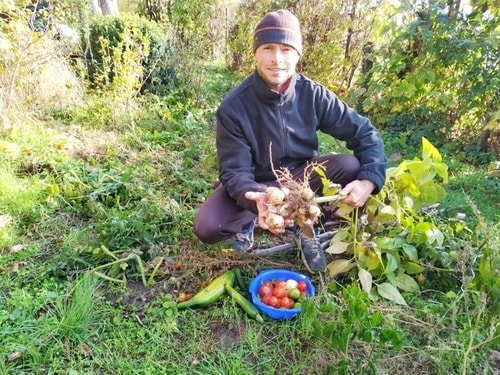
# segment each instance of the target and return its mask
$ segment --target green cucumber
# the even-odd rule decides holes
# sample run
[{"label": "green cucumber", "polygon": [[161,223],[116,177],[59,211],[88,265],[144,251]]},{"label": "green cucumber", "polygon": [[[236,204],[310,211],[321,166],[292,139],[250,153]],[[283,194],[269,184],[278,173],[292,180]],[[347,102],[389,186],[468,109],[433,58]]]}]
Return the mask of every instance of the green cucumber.
[{"label": "green cucumber", "polygon": [[258,321],[258,322],[263,323],[264,321],[258,310],[249,300],[244,297],[237,291],[228,283],[226,283],[225,286],[226,291],[248,315]]},{"label": "green cucumber", "polygon": [[235,277],[236,283],[238,286],[241,292],[246,294],[246,293],[248,289],[246,284],[242,277],[241,272],[239,268],[234,268],[233,271],[235,273]]},{"label": "green cucumber", "polygon": [[220,297],[226,292],[225,285],[233,285],[235,277],[234,271],[228,270],[221,275],[216,278],[205,287],[188,300],[181,302],[177,304],[177,308],[180,309],[192,307],[204,307],[209,305],[219,300]]}]

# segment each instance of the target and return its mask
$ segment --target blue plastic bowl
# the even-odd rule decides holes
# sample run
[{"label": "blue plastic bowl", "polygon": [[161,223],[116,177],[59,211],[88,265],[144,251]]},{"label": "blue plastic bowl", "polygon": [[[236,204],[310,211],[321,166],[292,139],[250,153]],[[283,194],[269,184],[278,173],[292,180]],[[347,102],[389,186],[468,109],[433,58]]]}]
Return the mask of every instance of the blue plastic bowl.
[{"label": "blue plastic bowl", "polygon": [[291,319],[301,313],[301,307],[291,309],[275,308],[262,303],[258,294],[258,290],[262,283],[266,281],[279,280],[287,280],[292,279],[297,281],[304,280],[307,285],[307,292],[309,297],[314,297],[315,293],[315,289],[308,277],[302,274],[290,270],[273,269],[262,271],[254,278],[250,281],[249,291],[251,295],[252,303],[265,315],[276,320],[286,320]]}]

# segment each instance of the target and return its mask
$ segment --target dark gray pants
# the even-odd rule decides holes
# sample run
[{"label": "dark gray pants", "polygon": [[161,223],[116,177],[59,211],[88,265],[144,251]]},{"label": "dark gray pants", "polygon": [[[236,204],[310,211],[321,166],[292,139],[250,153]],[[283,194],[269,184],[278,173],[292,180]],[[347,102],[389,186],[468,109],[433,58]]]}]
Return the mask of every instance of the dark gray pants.
[{"label": "dark gray pants", "polygon": [[[194,222],[193,230],[196,235],[203,243],[212,244],[227,239],[236,233],[241,232],[243,226],[256,217],[254,213],[240,207],[236,203],[227,193],[223,185],[219,184],[214,191],[207,199],[200,208]],[[360,166],[358,159],[351,155],[335,154],[331,154],[312,159],[307,163],[298,167],[291,171],[295,180],[302,180],[304,177],[304,170],[307,165],[313,162],[322,163],[327,176],[331,182],[337,183],[343,186],[357,178],[356,177]],[[313,172],[309,182],[312,190],[316,192],[321,192],[322,184],[320,176]],[[266,185],[276,185],[276,181],[270,181],[268,182],[258,182]]]}]

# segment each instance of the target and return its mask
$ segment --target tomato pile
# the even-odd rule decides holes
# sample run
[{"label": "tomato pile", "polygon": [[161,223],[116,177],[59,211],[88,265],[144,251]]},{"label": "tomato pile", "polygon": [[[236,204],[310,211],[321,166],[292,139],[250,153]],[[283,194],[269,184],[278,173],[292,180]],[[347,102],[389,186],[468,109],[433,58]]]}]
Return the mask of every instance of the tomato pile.
[{"label": "tomato pile", "polygon": [[300,298],[308,297],[307,288],[307,283],[303,280],[298,281],[291,279],[287,280],[271,280],[263,282],[258,289],[258,294],[262,303],[270,307],[286,309],[296,308],[300,306]]}]

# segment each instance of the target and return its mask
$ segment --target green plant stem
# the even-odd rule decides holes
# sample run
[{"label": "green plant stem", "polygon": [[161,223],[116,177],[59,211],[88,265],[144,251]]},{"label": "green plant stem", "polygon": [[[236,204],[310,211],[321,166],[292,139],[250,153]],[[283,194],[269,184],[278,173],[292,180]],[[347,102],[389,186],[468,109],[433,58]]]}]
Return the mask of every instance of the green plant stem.
[{"label": "green plant stem", "polygon": [[97,271],[92,272],[99,277],[106,280],[113,282],[115,282],[123,284],[127,283],[126,282],[126,280],[122,280],[114,278],[113,278],[102,273]]},{"label": "green plant stem", "polygon": [[141,274],[141,278],[144,286],[148,286],[145,276],[145,273],[144,268],[142,263],[142,259],[137,254],[133,254],[137,262],[138,267]]},{"label": "green plant stem", "polygon": [[337,195],[326,196],[322,196],[314,198],[314,202],[318,204],[331,202],[338,201],[339,201],[346,198],[347,196],[348,195],[344,195],[336,194]]},{"label": "green plant stem", "polygon": [[137,263],[141,276],[142,281],[144,286],[148,286],[148,284],[146,280],[145,273],[141,258],[136,254],[130,254],[125,258],[116,260],[105,264],[94,268],[94,269],[90,270],[90,272],[96,273],[96,271],[106,268],[108,268],[113,265],[125,262],[129,261],[127,260],[135,259]]},{"label": "green plant stem", "polygon": [[116,260],[119,260],[119,258],[103,245],[101,245],[100,248],[104,254],[105,254],[111,257]]},{"label": "green plant stem", "polygon": [[150,276],[149,277],[148,281],[148,285],[152,285],[153,281],[154,281],[154,277],[156,274],[160,266],[163,262],[163,260],[161,257],[158,262],[155,266]]}]

